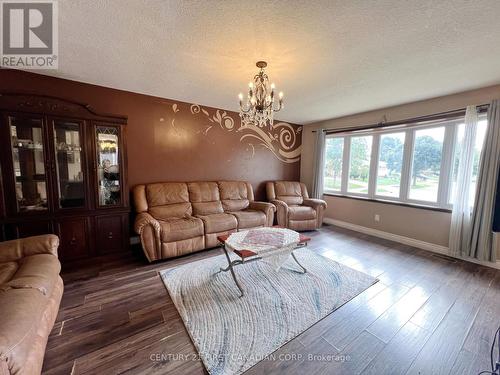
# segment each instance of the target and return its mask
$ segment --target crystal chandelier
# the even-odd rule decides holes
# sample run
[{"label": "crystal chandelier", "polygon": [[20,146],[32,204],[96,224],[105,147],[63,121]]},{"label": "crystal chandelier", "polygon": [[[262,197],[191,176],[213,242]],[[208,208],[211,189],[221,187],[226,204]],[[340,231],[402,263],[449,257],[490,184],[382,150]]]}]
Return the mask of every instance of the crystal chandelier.
[{"label": "crystal chandelier", "polygon": [[277,106],[275,103],[275,95],[274,91],[275,87],[274,83],[270,84],[269,79],[264,70],[268,64],[264,61],[259,61],[255,64],[260,69],[259,73],[254,76],[253,82],[249,82],[249,89],[245,104],[243,101],[243,94],[239,93],[240,116],[244,125],[248,125],[252,124],[262,128],[268,125],[268,123],[271,128],[273,124],[273,118],[274,112],[280,111],[283,107],[283,92],[279,92],[279,98]]}]

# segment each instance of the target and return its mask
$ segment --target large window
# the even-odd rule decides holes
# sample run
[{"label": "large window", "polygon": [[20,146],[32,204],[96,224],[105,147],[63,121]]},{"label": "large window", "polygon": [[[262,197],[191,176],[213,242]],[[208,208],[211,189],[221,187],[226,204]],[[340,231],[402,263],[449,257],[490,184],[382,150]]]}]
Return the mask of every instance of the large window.
[{"label": "large window", "polygon": [[[327,136],[326,142],[325,179],[325,192],[401,202],[445,208],[450,208],[456,183],[460,146],[464,132],[463,120],[457,118],[450,120],[436,121],[432,123],[410,125],[397,128],[389,128]],[[487,126],[486,118],[482,115],[477,129],[471,195],[473,201],[481,153]]]}]

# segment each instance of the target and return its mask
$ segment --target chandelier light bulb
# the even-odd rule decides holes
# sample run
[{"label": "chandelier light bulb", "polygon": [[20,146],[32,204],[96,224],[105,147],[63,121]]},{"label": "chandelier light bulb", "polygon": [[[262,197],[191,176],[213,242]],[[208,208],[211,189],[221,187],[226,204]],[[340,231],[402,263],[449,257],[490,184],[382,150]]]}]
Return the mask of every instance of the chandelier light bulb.
[{"label": "chandelier light bulb", "polygon": [[243,99],[243,94],[241,93],[239,93],[238,97],[240,101],[240,103]]},{"label": "chandelier light bulb", "polygon": [[280,101],[282,98],[283,100],[284,93],[281,91],[279,94]]},{"label": "chandelier light bulb", "polygon": [[271,89],[273,89],[274,90],[276,86],[275,85],[273,82],[271,85]]}]

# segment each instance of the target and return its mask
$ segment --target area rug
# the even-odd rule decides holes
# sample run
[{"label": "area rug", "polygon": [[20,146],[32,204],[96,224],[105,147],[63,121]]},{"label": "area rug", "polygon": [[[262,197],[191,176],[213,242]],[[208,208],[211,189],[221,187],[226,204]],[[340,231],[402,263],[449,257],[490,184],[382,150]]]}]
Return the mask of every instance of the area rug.
[{"label": "area rug", "polygon": [[239,292],[229,272],[216,273],[220,267],[227,267],[227,261],[224,255],[194,262],[159,272],[175,305],[178,310],[208,372],[213,375],[227,375],[240,374],[270,354],[376,282],[375,278],[304,249],[294,251],[298,260],[308,271],[304,274],[300,273],[300,267],[290,258],[278,272],[263,260],[236,266],[235,271],[245,293],[244,297],[239,297]]}]

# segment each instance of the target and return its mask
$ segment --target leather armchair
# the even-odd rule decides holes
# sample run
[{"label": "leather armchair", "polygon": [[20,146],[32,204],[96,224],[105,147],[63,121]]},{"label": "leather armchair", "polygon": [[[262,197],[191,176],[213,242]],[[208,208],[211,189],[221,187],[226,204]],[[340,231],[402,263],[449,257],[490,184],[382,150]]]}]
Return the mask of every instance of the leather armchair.
[{"label": "leather armchair", "polygon": [[313,230],[320,228],[323,221],[324,211],[328,204],[323,200],[309,198],[306,186],[303,183],[291,181],[272,181],[266,183],[266,190],[268,201],[276,206],[278,225],[298,231]]},{"label": "leather armchair", "polygon": [[59,239],[53,235],[43,235],[0,243],[0,370],[0,374],[20,374],[33,375],[41,373],[42,366],[47,340],[56,318],[63,292],[63,282],[59,274],[61,265],[57,257]]}]

